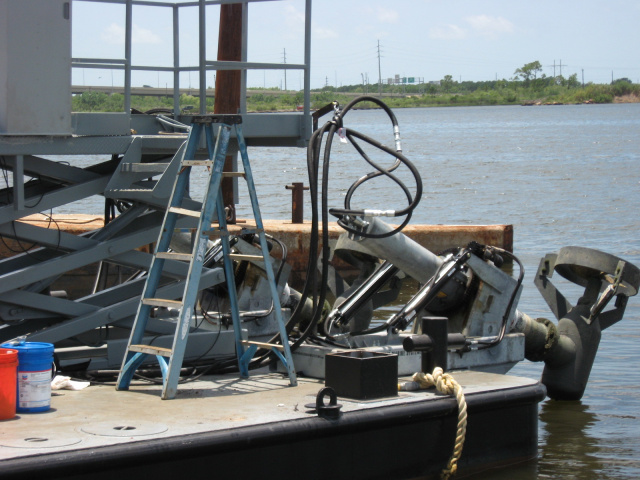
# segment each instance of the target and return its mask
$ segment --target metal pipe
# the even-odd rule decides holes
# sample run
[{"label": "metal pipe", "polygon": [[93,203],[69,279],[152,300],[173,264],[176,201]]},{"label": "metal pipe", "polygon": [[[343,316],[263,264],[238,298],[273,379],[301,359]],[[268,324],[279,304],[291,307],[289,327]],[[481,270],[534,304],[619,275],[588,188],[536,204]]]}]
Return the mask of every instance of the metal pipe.
[{"label": "metal pipe", "polygon": [[199,0],[199,95],[200,103],[199,114],[206,114],[206,9],[205,0]]},{"label": "metal pipe", "polygon": [[292,224],[301,224],[305,221],[303,219],[304,205],[304,197],[303,193],[305,190],[309,190],[309,187],[304,187],[304,184],[301,182],[295,182],[290,185],[286,185],[285,188],[292,191]]},{"label": "metal pipe", "polygon": [[[403,234],[397,234],[389,237],[372,239],[360,237],[354,239],[362,249],[379,258],[389,261],[413,278],[425,284],[437,271],[443,262],[442,259]],[[375,217],[364,217],[367,223],[366,232],[370,234],[382,234],[393,230],[389,225]]]},{"label": "metal pipe", "polygon": [[[305,7],[305,34],[304,71],[304,118],[309,118],[310,112],[310,74],[311,52],[311,14],[312,10],[311,5],[311,0],[306,0]],[[304,125],[303,139],[307,139],[310,138],[311,132],[306,130],[311,127],[308,125]]]},{"label": "metal pipe", "polygon": [[179,102],[180,96],[180,74],[179,51],[179,9],[177,5],[173,5],[173,10],[173,77],[174,81],[173,92],[173,104],[174,118],[177,118],[180,113],[180,106]]},{"label": "metal pipe", "polygon": [[[241,53],[240,60],[243,62],[247,62],[248,37],[248,3],[242,3],[242,15],[241,22],[242,26],[241,43]],[[242,68],[240,75],[240,88],[239,111],[242,115],[247,113],[246,99],[247,83],[247,68]]]},{"label": "metal pipe", "polygon": [[131,74],[132,44],[132,0],[127,0],[126,3],[125,38],[125,70],[124,87],[125,91],[124,106],[125,113],[130,116],[131,110]]}]

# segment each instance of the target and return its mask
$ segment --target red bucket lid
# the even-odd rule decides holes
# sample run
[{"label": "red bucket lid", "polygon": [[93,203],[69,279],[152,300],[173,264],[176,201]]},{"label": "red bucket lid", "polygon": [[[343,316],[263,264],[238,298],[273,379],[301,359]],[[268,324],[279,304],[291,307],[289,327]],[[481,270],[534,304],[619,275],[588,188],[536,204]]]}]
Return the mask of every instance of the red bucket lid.
[{"label": "red bucket lid", "polygon": [[4,364],[13,363],[17,362],[18,358],[18,351],[13,349],[0,348],[0,364]]}]

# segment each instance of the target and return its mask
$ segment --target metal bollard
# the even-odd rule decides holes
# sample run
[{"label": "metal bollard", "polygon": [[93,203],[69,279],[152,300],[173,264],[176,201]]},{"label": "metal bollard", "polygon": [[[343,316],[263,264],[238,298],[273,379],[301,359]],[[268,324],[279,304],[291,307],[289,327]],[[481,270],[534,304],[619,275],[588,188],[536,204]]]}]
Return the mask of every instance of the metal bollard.
[{"label": "metal bollard", "polygon": [[447,369],[447,351],[449,347],[461,347],[465,345],[466,340],[463,334],[456,333],[448,334],[448,319],[445,317],[422,317],[422,335],[415,335],[405,338],[403,342],[403,347],[405,351],[422,351],[422,371],[426,373],[431,373],[437,367],[441,367],[446,373]]},{"label": "metal bollard", "polygon": [[309,190],[309,187],[304,187],[303,182],[295,182],[291,185],[286,185],[285,188],[291,190],[292,190],[292,223],[297,224],[303,223],[303,208],[304,204],[303,197],[303,191]]}]

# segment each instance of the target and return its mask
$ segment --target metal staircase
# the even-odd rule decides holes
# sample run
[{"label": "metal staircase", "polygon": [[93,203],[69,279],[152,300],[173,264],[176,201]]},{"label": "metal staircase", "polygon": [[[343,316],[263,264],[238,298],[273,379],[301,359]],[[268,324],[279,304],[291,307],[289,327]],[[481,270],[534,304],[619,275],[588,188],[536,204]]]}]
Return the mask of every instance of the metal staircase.
[{"label": "metal staircase", "polygon": [[[222,244],[224,270],[229,293],[229,300],[235,335],[236,351],[241,377],[249,377],[249,364],[259,347],[270,349],[285,366],[292,386],[298,385],[287,337],[277,290],[246,147],[241,128],[242,117],[238,115],[199,115],[193,117],[191,130],[181,157],[179,169],[146,281],[117,383],[117,390],[127,390],[135,373],[149,355],[155,355],[161,367],[163,379],[162,399],[170,399],[175,397],[189,332],[190,323],[200,288],[200,279],[209,236],[219,236]],[[274,313],[278,324],[281,344],[254,342],[243,339],[235,284],[233,259],[263,262],[269,284]],[[259,238],[261,256],[234,255],[231,251],[225,213],[220,188],[222,179],[225,175],[246,179],[255,222],[255,228],[243,229],[243,233],[252,233]],[[179,310],[172,348],[141,344],[153,307],[165,307]],[[181,299],[156,297],[165,266],[175,262],[188,263],[188,273]],[[195,167],[206,167],[210,173],[209,183],[200,212],[185,207],[187,188],[191,171]],[[194,235],[193,249],[191,253],[175,253],[169,248],[178,219],[185,216],[195,217],[199,219]],[[232,129],[234,130],[243,164],[244,172],[222,172]],[[197,160],[195,156],[204,131],[209,159]],[[219,127],[214,147],[214,125]],[[213,227],[214,213],[217,218],[218,227]]]}]

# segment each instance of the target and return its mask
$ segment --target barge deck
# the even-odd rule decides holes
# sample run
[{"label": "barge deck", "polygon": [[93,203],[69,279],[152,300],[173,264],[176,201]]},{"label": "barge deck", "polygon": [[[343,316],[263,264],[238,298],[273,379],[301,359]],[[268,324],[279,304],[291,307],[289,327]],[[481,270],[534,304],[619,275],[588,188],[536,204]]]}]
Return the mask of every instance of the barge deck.
[{"label": "barge deck", "polygon": [[[264,370],[245,380],[233,375],[203,377],[194,382],[182,384],[176,399],[169,401],[159,400],[161,386],[135,381],[129,391],[116,391],[112,385],[98,384],[79,391],[57,391],[52,395],[50,411],[39,414],[24,414],[4,423],[0,438],[0,470],[3,478],[74,478],[111,479],[143,475],[209,479],[214,471],[226,478],[303,478],[307,479],[408,478],[436,475],[445,467],[453,448],[457,419],[457,401],[432,389],[409,392],[401,391],[397,396],[370,400],[337,399],[341,407],[339,419],[329,419],[310,412],[305,405],[314,404],[317,392],[325,386],[322,380],[300,377],[298,387],[290,387],[287,377]],[[536,381],[520,377],[465,371],[453,374],[463,387],[468,407],[467,436],[458,469],[465,471],[535,458],[537,454],[537,425],[538,403],[545,395],[545,388]]]}]

